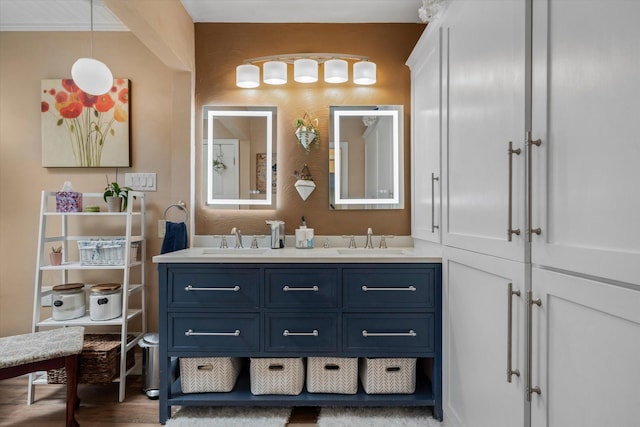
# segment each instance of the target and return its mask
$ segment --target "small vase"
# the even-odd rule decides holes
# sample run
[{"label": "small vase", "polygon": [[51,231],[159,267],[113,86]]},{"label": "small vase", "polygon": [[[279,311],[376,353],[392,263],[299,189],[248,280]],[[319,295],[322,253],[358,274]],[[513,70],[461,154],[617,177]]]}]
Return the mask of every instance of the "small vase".
[{"label": "small vase", "polygon": [[108,212],[121,212],[122,202],[122,198],[120,197],[115,197],[111,196],[113,197],[107,197],[106,199]]},{"label": "small vase", "polygon": [[49,254],[50,260],[50,264],[54,266],[57,266],[62,264],[62,253],[60,252],[52,252]]}]

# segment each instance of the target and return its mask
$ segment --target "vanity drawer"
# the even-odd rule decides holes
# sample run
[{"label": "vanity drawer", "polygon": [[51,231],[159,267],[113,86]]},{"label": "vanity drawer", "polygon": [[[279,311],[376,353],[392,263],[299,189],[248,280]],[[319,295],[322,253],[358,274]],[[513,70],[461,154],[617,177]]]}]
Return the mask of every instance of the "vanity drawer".
[{"label": "vanity drawer", "polygon": [[343,274],[343,294],[345,308],[435,308],[435,269],[404,268],[406,269],[374,268],[362,268],[344,269]]},{"label": "vanity drawer", "polygon": [[265,328],[266,332],[265,351],[276,351],[298,352],[302,353],[310,351],[318,352],[327,351],[337,351],[337,314],[285,313],[281,314],[266,314],[265,319],[266,323]]},{"label": "vanity drawer", "polygon": [[354,352],[379,351],[389,353],[397,350],[400,356],[404,351],[411,352],[435,352],[434,344],[435,340],[434,334],[435,318],[434,314],[429,313],[413,314],[383,314],[367,313],[357,314],[353,313],[343,315],[343,350]]},{"label": "vanity drawer", "polygon": [[168,293],[169,299],[168,303],[169,307],[213,307],[236,308],[255,308],[259,307],[260,269],[251,267],[239,269],[215,268],[209,268],[182,270],[176,269],[171,272],[169,284],[170,288]]},{"label": "vanity drawer", "polygon": [[337,308],[337,288],[338,274],[336,269],[318,268],[289,268],[287,269],[265,269],[265,276],[266,285],[265,292],[265,306],[271,308],[302,307],[325,308]]},{"label": "vanity drawer", "polygon": [[231,351],[247,351],[254,352],[259,350],[260,336],[260,318],[258,313],[235,313],[183,313],[169,313],[168,331],[169,341],[168,346],[169,350],[188,351],[201,351],[206,350],[218,352]]}]

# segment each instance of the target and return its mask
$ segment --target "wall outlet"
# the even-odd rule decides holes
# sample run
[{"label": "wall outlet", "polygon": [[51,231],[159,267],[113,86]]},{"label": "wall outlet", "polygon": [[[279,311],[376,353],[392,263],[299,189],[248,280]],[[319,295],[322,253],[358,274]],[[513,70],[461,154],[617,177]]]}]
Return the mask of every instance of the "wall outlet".
[{"label": "wall outlet", "polygon": [[158,220],[158,236],[159,238],[163,238],[165,237],[166,227],[166,221],[164,220]]}]

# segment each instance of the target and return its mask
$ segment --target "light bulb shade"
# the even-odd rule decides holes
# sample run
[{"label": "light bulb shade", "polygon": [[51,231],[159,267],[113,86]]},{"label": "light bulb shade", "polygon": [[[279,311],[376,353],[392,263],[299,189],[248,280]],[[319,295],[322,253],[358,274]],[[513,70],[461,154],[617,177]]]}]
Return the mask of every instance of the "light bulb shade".
[{"label": "light bulb shade", "polygon": [[372,62],[366,61],[361,61],[353,64],[353,79],[354,83],[361,85],[370,85],[376,83],[376,64]]},{"label": "light bulb shade", "polygon": [[260,80],[260,70],[258,66],[250,64],[244,64],[236,67],[236,86],[243,88],[254,88],[259,86]]},{"label": "light bulb shade", "polygon": [[275,85],[279,85],[287,83],[287,63],[280,61],[270,61],[263,64],[263,81],[268,84]]},{"label": "light bulb shade", "polygon": [[333,59],[327,60],[324,64],[324,81],[328,83],[345,83],[348,79],[348,65],[347,61],[340,59]]},{"label": "light bulb shade", "polygon": [[71,71],[72,78],[76,85],[85,93],[96,96],[102,95],[110,91],[113,86],[113,76],[110,70],[103,62],[90,58],[79,58],[73,65]]},{"label": "light bulb shade", "polygon": [[316,60],[310,59],[298,59],[294,61],[294,79],[296,82],[307,83],[312,83],[318,81],[318,64]]}]

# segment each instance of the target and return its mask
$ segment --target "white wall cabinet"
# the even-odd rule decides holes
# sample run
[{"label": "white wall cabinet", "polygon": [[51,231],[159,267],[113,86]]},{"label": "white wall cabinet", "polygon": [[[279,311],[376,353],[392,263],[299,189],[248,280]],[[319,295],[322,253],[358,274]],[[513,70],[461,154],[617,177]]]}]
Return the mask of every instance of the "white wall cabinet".
[{"label": "white wall cabinet", "polygon": [[[638,133],[640,82],[638,75],[640,68],[640,29],[635,18],[640,15],[640,2],[620,0],[610,1],[591,1],[584,4],[554,0],[535,0],[533,4],[533,46],[532,137],[542,143],[532,147],[533,197],[532,227],[542,229],[532,240],[532,263],[640,285],[640,140]],[[597,26],[581,25],[585,22],[599,22]]]},{"label": "white wall cabinet", "polygon": [[436,243],[441,243],[441,162],[442,130],[442,105],[444,89],[442,85],[443,68],[442,63],[442,32],[440,27],[429,28],[414,50],[406,64],[411,68],[412,82],[412,110],[413,118],[411,122],[412,174],[412,237]]},{"label": "white wall cabinet", "polygon": [[531,404],[531,427],[563,427],[570,426],[593,427],[609,426],[622,427],[636,427],[640,418],[640,394],[637,389],[640,382],[640,368],[637,361],[640,350],[640,291],[533,267],[533,299],[542,301],[540,306],[534,305],[532,312],[533,325],[532,344],[533,365],[532,374],[532,387],[540,387],[541,395],[533,394]]},{"label": "white wall cabinet", "polygon": [[[56,212],[56,192],[42,191],[38,246],[36,261],[32,331],[69,326],[85,326],[85,333],[95,332],[100,333],[116,328],[120,338],[119,383],[119,402],[124,401],[127,375],[135,368],[126,369],[127,351],[133,351],[146,331],[145,296],[145,274],[144,267],[146,256],[145,227],[145,193],[130,191],[126,212],[104,212],[103,193],[82,193],[83,206],[102,205],[103,212]],[[122,315],[111,320],[92,320],[89,309],[90,301],[85,304],[86,313],[80,317],[67,320],[54,320],[50,309],[42,306],[43,299],[52,298],[52,286],[72,282],[85,282],[85,299],[89,301],[87,284],[83,277],[90,277],[98,283],[110,282],[116,276],[122,290]],[[83,254],[78,248],[78,242],[100,239],[119,243],[103,250],[95,249]],[[51,246],[62,246],[63,256],[62,265],[51,265],[47,254]],[[30,374],[27,403],[31,404],[34,400],[35,385],[47,382],[34,374]],[[128,335],[133,335],[133,339],[128,341]],[[123,245],[116,239],[124,239]],[[104,234],[98,235],[98,230]],[[133,325],[139,330],[133,330]],[[112,278],[107,280],[100,277]]]},{"label": "white wall cabinet", "polygon": [[[442,131],[442,185],[444,417],[449,427],[504,426],[559,427],[636,426],[640,411],[638,355],[640,351],[640,199],[637,188],[640,179],[640,142],[633,128],[639,117],[640,28],[633,21],[640,13],[640,2],[623,0],[578,2],[561,0],[453,0],[437,23],[442,29]],[[506,282],[512,282],[526,293],[512,299],[512,364],[522,375],[506,383]],[[414,145],[435,131],[435,125],[423,130],[420,109],[414,108]],[[417,193],[413,194],[417,217],[430,214]],[[512,155],[512,185],[509,193],[509,140],[520,153]],[[414,148],[414,166],[436,151],[421,152]],[[521,231],[508,240],[509,211],[512,215],[512,227]],[[416,78],[429,73],[416,68]],[[426,42],[421,48],[426,56],[429,52]],[[414,238],[427,239],[416,232]]]},{"label": "white wall cabinet", "polygon": [[[525,329],[526,311],[525,270],[523,264],[495,257],[449,247],[445,247],[443,269],[443,325],[443,353],[447,355],[443,360],[443,390],[445,421],[448,426],[481,427],[521,427],[525,425],[525,402],[523,398],[525,390]],[[509,368],[514,374],[508,375]]]}]

